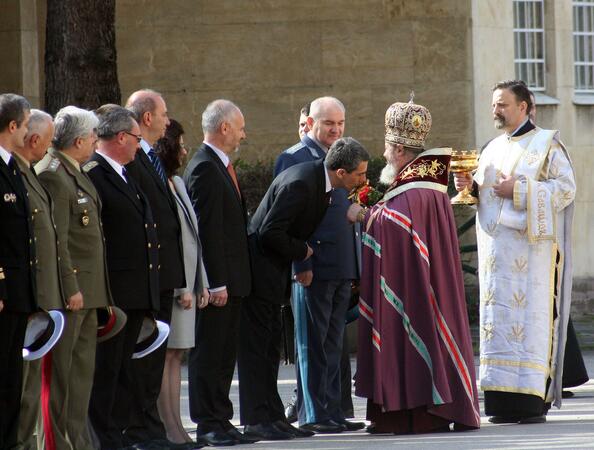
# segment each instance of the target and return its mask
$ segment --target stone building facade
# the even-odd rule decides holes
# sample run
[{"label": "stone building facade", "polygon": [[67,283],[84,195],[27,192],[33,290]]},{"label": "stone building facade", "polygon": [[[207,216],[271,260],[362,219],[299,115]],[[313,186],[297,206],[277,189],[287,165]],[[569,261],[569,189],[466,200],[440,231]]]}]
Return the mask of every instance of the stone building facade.
[{"label": "stone building facade", "polygon": [[[240,157],[251,160],[271,158],[297,140],[297,115],[302,105],[318,96],[327,94],[339,97],[347,107],[346,134],[355,137],[376,155],[383,153],[383,115],[389,103],[408,100],[413,89],[416,101],[429,107],[434,123],[428,145],[475,149],[497,134],[491,120],[491,87],[497,80],[515,78],[518,64],[538,66],[538,122],[543,127],[559,129],[573,159],[578,181],[574,235],[575,307],[594,297],[594,241],[588,237],[594,226],[594,143],[594,91],[577,89],[575,72],[576,8],[594,8],[593,0],[320,0],[117,0],[116,23],[119,78],[123,97],[140,87],[150,87],[164,93],[171,115],[182,122],[187,132],[186,141],[195,147],[201,142],[200,113],[209,101],[222,96],[234,100],[245,113],[248,138]],[[44,0],[0,0],[4,11],[0,27],[0,92],[22,92],[38,107],[43,96]],[[527,40],[518,45],[519,34],[534,32],[542,44],[533,55],[519,55]],[[518,13],[542,7],[542,23],[518,23]]]}]

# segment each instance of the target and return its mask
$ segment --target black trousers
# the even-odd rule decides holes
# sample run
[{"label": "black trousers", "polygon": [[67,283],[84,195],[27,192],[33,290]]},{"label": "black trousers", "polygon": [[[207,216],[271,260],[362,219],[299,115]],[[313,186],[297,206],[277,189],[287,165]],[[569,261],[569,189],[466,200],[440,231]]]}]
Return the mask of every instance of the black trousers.
[{"label": "black trousers", "polygon": [[[160,392],[167,348],[167,339],[157,350],[142,358],[133,360],[131,365],[136,387],[134,394],[134,400],[130,405],[130,410],[128,414],[128,425],[124,434],[124,445],[160,439],[166,439],[166,432],[157,410],[157,400]],[[173,296],[173,289],[160,292],[160,309],[155,318],[169,324],[171,319]]]},{"label": "black trousers", "polygon": [[568,323],[566,345],[565,349],[562,382],[562,388],[578,386],[587,382],[589,378],[573,325],[571,316]]},{"label": "black trousers", "polygon": [[137,382],[133,368],[132,356],[143,320],[148,311],[140,310],[125,310],[127,317],[126,325],[117,335],[97,345],[94,379],[89,408],[89,418],[93,429],[101,445],[101,450],[123,448],[122,435],[124,430],[128,425],[128,409],[122,405],[129,405],[135,402]]},{"label": "black trousers", "polygon": [[272,422],[285,419],[283,404],[278,393],[277,384],[280,356],[281,334],[281,306],[251,295],[242,303],[241,314],[240,337],[238,364],[240,403],[240,420],[243,425],[252,425]]},{"label": "black trousers", "polygon": [[22,373],[23,367],[22,350],[29,313],[20,313],[3,310],[0,314],[0,449],[11,448],[17,443],[17,436],[22,389]]},{"label": "black trousers", "polygon": [[230,297],[224,307],[218,307],[211,305],[201,310],[197,309],[195,347],[190,350],[188,366],[190,416],[197,425],[199,434],[214,431],[225,431],[232,427],[230,421],[233,416],[233,404],[229,398],[229,394],[236,363],[241,305],[242,301],[239,297]]},{"label": "black trousers", "polygon": [[345,418],[354,418],[354,409],[352,397],[352,374],[350,362],[350,357],[347,339],[347,331],[348,325],[346,325],[343,334],[343,341],[340,365],[340,373],[341,381],[340,379],[341,391],[341,407],[342,413]]}]

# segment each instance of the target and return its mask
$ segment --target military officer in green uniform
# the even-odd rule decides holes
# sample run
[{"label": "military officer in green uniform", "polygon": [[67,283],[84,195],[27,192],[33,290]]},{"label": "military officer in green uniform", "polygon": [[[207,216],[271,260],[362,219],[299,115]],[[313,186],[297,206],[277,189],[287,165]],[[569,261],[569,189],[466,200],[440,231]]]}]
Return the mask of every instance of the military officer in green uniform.
[{"label": "military officer in green uniform", "polygon": [[[32,167],[33,163],[43,158],[52,140],[54,128],[51,116],[43,111],[32,109],[28,124],[28,131],[25,137],[25,147],[14,150],[13,154],[28,193],[33,230],[38,262],[36,267],[37,295],[38,306],[45,310],[58,309],[63,310],[65,306],[59,275],[57,243],[57,236],[52,213],[53,204],[51,198],[38,179]],[[37,449],[36,430],[39,418],[41,393],[41,369],[42,359],[23,362],[23,390],[18,431],[18,447],[27,450]]]},{"label": "military officer in green uniform", "polygon": [[105,250],[103,233],[100,221],[101,207],[99,196],[91,181],[81,170],[80,165],[89,159],[95,149],[97,140],[96,131],[98,120],[94,113],[72,106],[67,106],[58,112],[54,121],[55,130],[52,147],[35,168],[41,182],[49,192],[54,202],[54,218],[60,243],[58,250],[61,280],[66,301],[66,324],[62,337],[49,356],[44,359],[42,389],[48,396],[49,417],[44,417],[49,426],[44,426],[46,450],[85,450],[93,449],[87,427],[88,408],[94,373],[97,331],[97,320],[96,309],[112,304],[105,264]]}]

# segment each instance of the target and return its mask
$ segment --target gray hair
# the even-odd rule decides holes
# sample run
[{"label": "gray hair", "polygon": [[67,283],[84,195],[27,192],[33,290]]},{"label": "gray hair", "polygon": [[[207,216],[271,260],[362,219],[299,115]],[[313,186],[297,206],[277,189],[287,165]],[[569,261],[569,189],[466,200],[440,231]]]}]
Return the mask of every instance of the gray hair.
[{"label": "gray hair", "polygon": [[342,168],[349,173],[355,170],[361,162],[369,161],[370,157],[368,153],[362,145],[358,141],[351,137],[345,137],[337,140],[333,143],[328,152],[325,159],[326,168],[335,171]]},{"label": "gray hair", "polygon": [[[143,89],[134,93],[133,93],[126,103],[126,108],[134,114],[134,119],[139,123],[140,123],[145,112],[149,112],[153,113],[155,110],[157,105],[155,101],[155,97],[163,97],[160,93],[151,89]],[[133,101],[130,100],[135,97]],[[138,95],[140,94],[146,94],[144,95]]]},{"label": "gray hair", "polygon": [[222,123],[230,120],[231,116],[235,111],[240,112],[239,107],[229,100],[223,99],[217,99],[208,104],[202,115],[202,128],[204,133],[216,133],[219,129]]},{"label": "gray hair", "polygon": [[75,144],[76,138],[86,137],[96,129],[100,121],[93,112],[73,106],[66,106],[58,111],[54,120],[55,131],[52,143],[55,148],[59,150],[67,149]]},{"label": "gray hair", "polygon": [[108,139],[114,136],[121,131],[130,131],[134,125],[134,116],[133,112],[120,106],[115,105],[108,108],[105,111],[99,115],[99,124],[97,130],[98,137],[104,139]]},{"label": "gray hair", "polygon": [[27,139],[31,137],[34,134],[40,134],[46,130],[48,125],[54,120],[51,115],[41,110],[37,109],[31,109],[31,115],[30,115],[27,127],[28,129],[26,136]]},{"label": "gray hair", "polygon": [[309,116],[313,118],[314,120],[318,120],[325,111],[330,108],[335,107],[339,109],[344,113],[346,112],[344,105],[341,101],[334,97],[327,96],[317,98],[311,102],[309,110]]}]

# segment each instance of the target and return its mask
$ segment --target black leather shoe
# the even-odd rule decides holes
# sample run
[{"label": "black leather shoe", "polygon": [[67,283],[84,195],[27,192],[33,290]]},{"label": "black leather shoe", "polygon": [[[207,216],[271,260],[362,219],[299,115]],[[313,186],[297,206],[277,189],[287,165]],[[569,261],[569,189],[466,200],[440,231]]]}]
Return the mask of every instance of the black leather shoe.
[{"label": "black leather shoe", "polygon": [[132,445],[132,449],[133,448],[137,450],[164,450],[168,448],[164,446],[153,441],[146,441],[148,442],[137,443]]},{"label": "black leather shoe", "polygon": [[574,397],[575,393],[569,390],[562,390],[562,398],[570,398]]},{"label": "black leather shoe", "polygon": [[292,434],[297,438],[301,438],[310,437],[316,434],[312,431],[304,430],[297,428],[286,422],[280,420],[273,423],[273,426],[280,431]]},{"label": "black leather shoe", "polygon": [[247,436],[241,433],[240,431],[233,427],[227,430],[226,431],[226,432],[231,438],[235,440],[237,444],[252,444],[259,441],[260,439]]},{"label": "black leather shoe", "polygon": [[244,436],[255,438],[261,440],[288,440],[296,438],[293,434],[281,431],[275,427],[271,424],[257,424],[255,425],[246,425],[244,428]]},{"label": "black leather shoe", "polygon": [[300,428],[308,431],[312,431],[315,433],[339,433],[345,431],[346,427],[331,420],[320,422],[307,424],[300,426]]},{"label": "black leather shoe", "polygon": [[518,422],[520,424],[538,424],[545,423],[546,421],[546,415],[541,415],[539,416],[534,416],[521,418]]},{"label": "black leather shoe", "polygon": [[207,445],[202,439],[198,438],[195,442],[175,443],[171,441],[164,439],[157,440],[151,441],[151,444],[155,445],[156,447],[171,450],[192,450],[199,449]]},{"label": "black leather shoe", "polygon": [[197,439],[204,441],[207,445],[212,446],[232,446],[236,444],[236,440],[227,434],[227,433],[219,431],[212,431],[204,433],[197,432]]},{"label": "black leather shoe", "polygon": [[345,431],[356,431],[361,430],[366,427],[364,422],[359,422],[349,421],[345,419],[333,419],[333,421],[339,424],[344,426],[346,429]]},{"label": "black leather shoe", "polygon": [[515,416],[491,416],[493,417],[489,417],[488,421],[491,423],[495,424],[516,423],[520,420],[520,418]]}]

